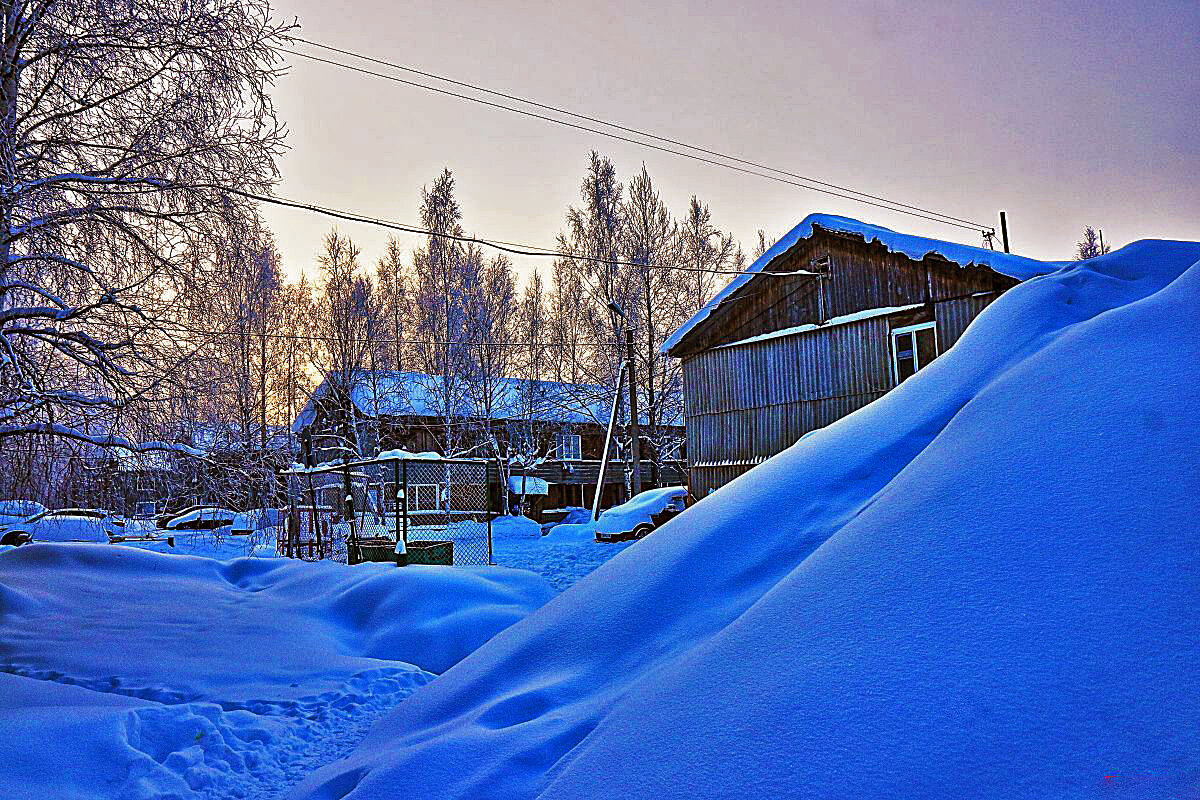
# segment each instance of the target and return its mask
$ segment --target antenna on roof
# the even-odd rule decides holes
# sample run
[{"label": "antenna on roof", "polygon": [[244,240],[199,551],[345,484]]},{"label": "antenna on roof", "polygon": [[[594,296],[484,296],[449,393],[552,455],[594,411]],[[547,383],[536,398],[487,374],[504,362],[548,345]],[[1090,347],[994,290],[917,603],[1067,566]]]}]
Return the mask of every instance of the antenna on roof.
[{"label": "antenna on roof", "polygon": [[1003,249],[1005,253],[1011,253],[1010,249],[1009,240],[1006,217],[1006,212],[1002,210],[999,213]]}]

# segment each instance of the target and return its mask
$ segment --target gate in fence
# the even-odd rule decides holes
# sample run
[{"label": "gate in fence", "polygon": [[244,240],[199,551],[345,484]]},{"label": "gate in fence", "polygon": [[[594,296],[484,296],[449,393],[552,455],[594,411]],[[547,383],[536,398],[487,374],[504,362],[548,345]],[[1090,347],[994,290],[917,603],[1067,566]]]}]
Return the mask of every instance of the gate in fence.
[{"label": "gate in fence", "polygon": [[[280,555],[308,559],[332,559],[349,563],[376,558],[374,554],[395,550],[398,539],[414,557],[424,552],[437,553],[439,559],[448,555],[456,567],[492,564],[491,521],[496,515],[491,502],[492,464],[482,459],[439,459],[383,458],[320,466],[288,472],[289,521],[277,545]],[[430,542],[450,544],[433,546]]]}]

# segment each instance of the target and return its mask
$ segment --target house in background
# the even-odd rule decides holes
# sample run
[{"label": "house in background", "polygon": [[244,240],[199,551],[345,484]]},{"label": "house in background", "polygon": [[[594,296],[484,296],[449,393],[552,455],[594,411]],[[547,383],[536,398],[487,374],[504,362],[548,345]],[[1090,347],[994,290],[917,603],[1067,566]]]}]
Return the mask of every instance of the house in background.
[{"label": "house in background", "polygon": [[[497,379],[488,404],[483,403],[462,383],[448,392],[440,377],[417,372],[359,370],[354,376],[350,391],[340,390],[328,376],[314,392],[292,426],[310,465],[369,456],[388,451],[434,452],[444,456],[462,455],[495,459],[497,453],[487,440],[493,436],[509,466],[503,486],[501,470],[492,470],[493,494],[507,492],[510,503],[524,497],[525,513],[539,520],[542,510],[579,506],[590,507],[597,483],[613,389],[598,386],[507,378]],[[675,457],[655,464],[643,459],[640,472],[643,486],[676,485],[687,480],[683,449]],[[603,508],[625,501],[625,464],[614,446],[604,478],[601,504]],[[457,442],[454,453],[443,453],[448,424]],[[673,431],[683,443],[683,427],[679,423],[662,427],[669,433]]]},{"label": "house in background", "polygon": [[842,217],[810,214],[666,340],[663,351],[682,360],[685,422],[692,494],[701,497],[795,443],[804,434],[827,425],[882,396],[954,344],[972,320],[992,301],[1019,281],[1005,274],[1005,267],[1029,260],[992,250],[902,234]]}]

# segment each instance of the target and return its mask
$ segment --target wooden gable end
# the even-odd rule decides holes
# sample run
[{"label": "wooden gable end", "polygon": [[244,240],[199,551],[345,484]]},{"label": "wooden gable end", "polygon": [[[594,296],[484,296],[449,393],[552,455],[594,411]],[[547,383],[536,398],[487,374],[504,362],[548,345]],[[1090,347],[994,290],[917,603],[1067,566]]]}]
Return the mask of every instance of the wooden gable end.
[{"label": "wooden gable end", "polygon": [[1000,293],[1018,282],[984,267],[961,266],[932,253],[918,262],[877,242],[866,242],[861,235],[828,231],[816,226],[813,235],[770,263],[768,273],[797,272],[796,276],[768,274],[754,277],[728,298],[672,349],[672,355],[683,357],[726,344],[804,324],[818,323],[867,310],[924,303],[930,304],[929,317],[933,316],[932,305],[983,293]]}]

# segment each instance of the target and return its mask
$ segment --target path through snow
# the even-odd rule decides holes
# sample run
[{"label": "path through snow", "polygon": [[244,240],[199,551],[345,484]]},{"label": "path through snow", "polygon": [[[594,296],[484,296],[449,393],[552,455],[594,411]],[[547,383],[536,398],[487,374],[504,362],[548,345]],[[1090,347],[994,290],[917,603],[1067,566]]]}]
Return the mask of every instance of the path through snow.
[{"label": "path through snow", "polygon": [[554,595],[548,584],[533,574],[500,568],[454,569],[311,563],[281,559],[243,559],[227,562],[106,545],[29,545],[0,554],[0,765],[0,798],[176,798],[276,798],[314,769],[346,756],[377,717]]}]

